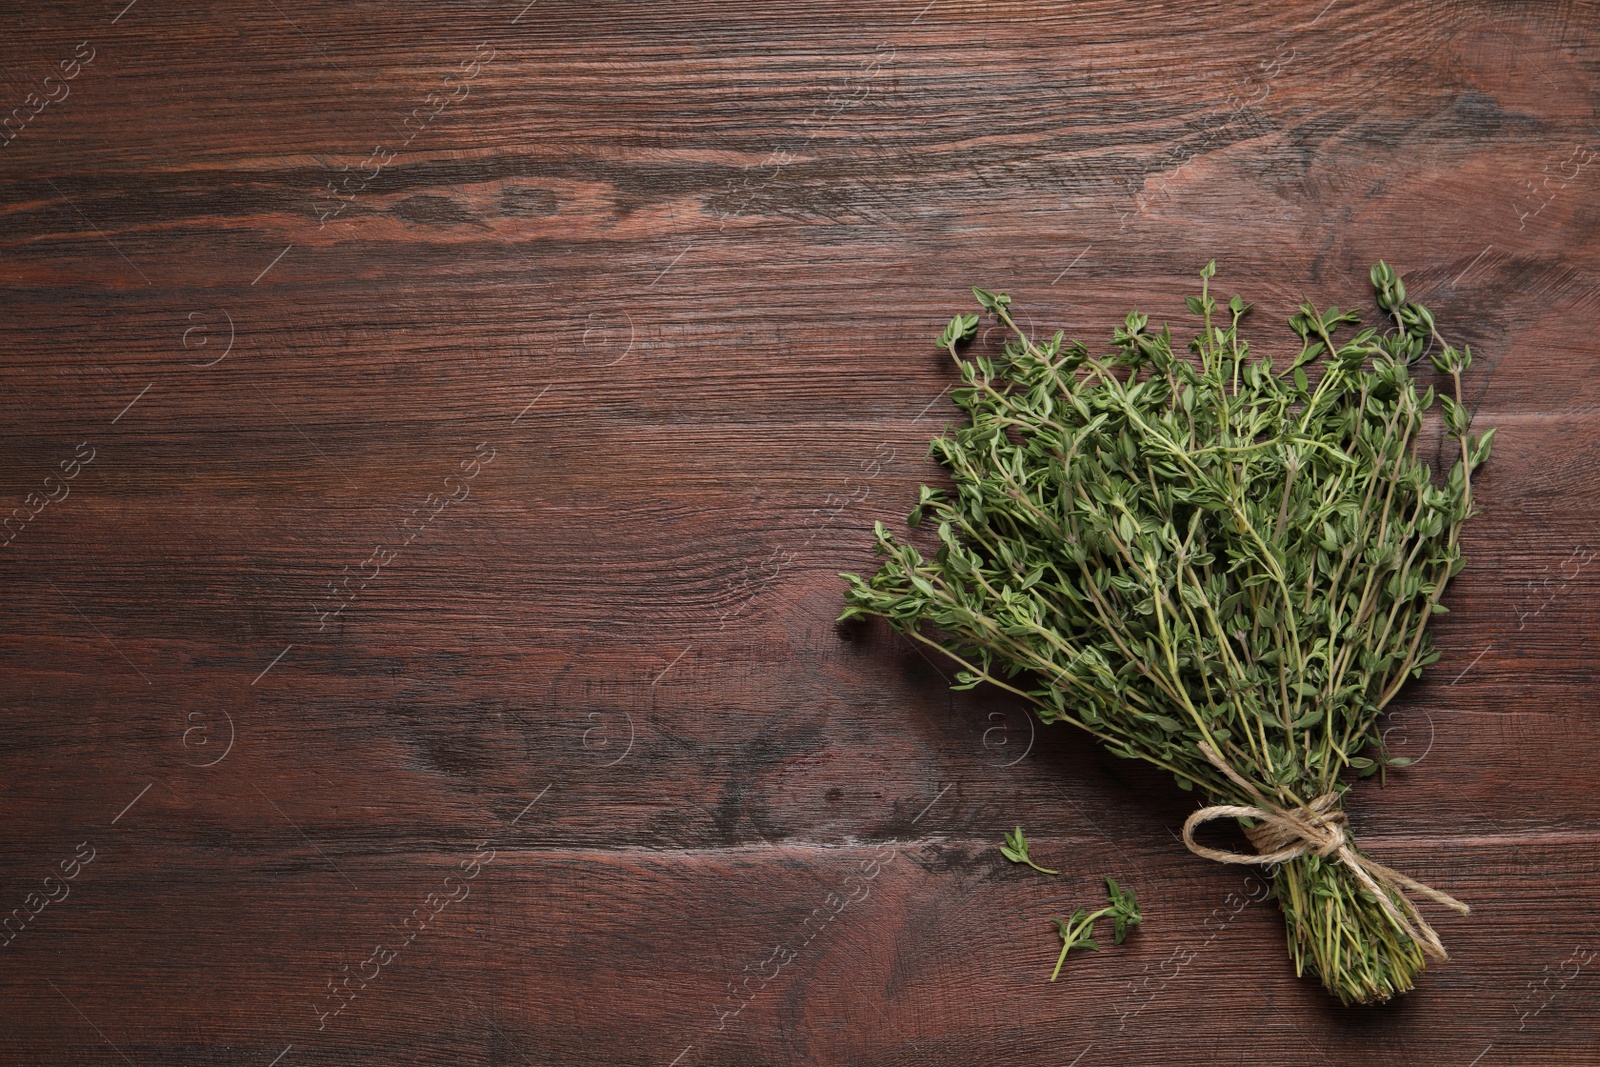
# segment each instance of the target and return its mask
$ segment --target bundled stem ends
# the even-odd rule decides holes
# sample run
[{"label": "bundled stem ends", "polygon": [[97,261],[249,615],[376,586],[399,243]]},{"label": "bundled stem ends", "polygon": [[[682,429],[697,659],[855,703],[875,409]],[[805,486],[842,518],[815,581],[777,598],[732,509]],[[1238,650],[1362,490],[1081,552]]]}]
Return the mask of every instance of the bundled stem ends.
[{"label": "bundled stem ends", "polygon": [[[1036,342],[1015,325],[1008,296],[975,289],[979,303],[1013,333],[999,358],[959,354],[978,329],[978,314],[956,315],[938,341],[958,365],[964,384],[951,395],[967,420],[930,445],[954,481],[952,491],[923,487],[910,524],[933,523],[938,543],[932,558],[875,524],[881,570],[869,581],[850,574],[844,618],[876,615],[958,661],[957,689],[989,682],[1032,702],[1042,721],[1071,723],[1095,735],[1116,755],[1147,760],[1212,800],[1185,829],[1191,848],[1225,862],[1272,863],[1297,971],[1313,970],[1344,1002],[1376,1002],[1406,990],[1441,944],[1409,896],[1415,894],[1464,910],[1464,905],[1362,855],[1349,838],[1342,809],[1345,774],[1367,775],[1410,762],[1385,752],[1377,720],[1403,684],[1437,659],[1425,629],[1460,566],[1459,528],[1472,513],[1471,473],[1488,457],[1494,430],[1474,438],[1460,392],[1471,349],[1449,345],[1391,269],[1379,262],[1370,278],[1392,330],[1362,329],[1354,313],[1304,304],[1290,321],[1301,347],[1284,365],[1252,355],[1238,328],[1249,307],[1236,296],[1222,309],[1208,292],[1215,264],[1202,271],[1201,294],[1187,301],[1204,326],[1185,357],[1138,312],[1114,332],[1112,354],[1100,359],[1060,335]],[[1452,387],[1437,403],[1460,457],[1438,485],[1416,452],[1435,389],[1420,390],[1410,368],[1426,354]],[[1260,855],[1217,852],[1193,841],[1197,823],[1221,816],[1244,816]]]}]

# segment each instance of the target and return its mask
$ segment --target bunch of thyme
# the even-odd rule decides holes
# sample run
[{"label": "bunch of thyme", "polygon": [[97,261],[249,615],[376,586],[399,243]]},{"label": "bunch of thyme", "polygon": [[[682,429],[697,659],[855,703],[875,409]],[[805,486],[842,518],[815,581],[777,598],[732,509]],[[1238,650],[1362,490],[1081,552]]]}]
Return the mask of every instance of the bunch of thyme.
[{"label": "bunch of thyme", "polygon": [[[1215,263],[1201,271],[1201,293],[1186,303],[1205,322],[1187,357],[1141,313],[1129,314],[1103,359],[1060,334],[1038,343],[1015,325],[1007,295],[974,289],[978,302],[1013,334],[999,358],[959,354],[978,329],[978,314],[956,315],[938,340],[959,366],[964,385],[951,394],[966,420],[930,445],[953,479],[953,490],[923,487],[909,523],[934,525],[938,544],[931,558],[876,523],[876,550],[886,560],[871,581],[850,574],[844,618],[880,615],[906,635],[948,653],[959,665],[956,689],[991,683],[1033,703],[1041,721],[1076,724],[1121,757],[1146,759],[1217,803],[1273,813],[1289,825],[1336,833],[1342,855],[1303,844],[1277,865],[1274,878],[1297,971],[1313,970],[1343,1002],[1377,1003],[1410,988],[1438,941],[1397,882],[1374,883],[1354,868],[1370,863],[1343,834],[1342,779],[1410,762],[1385,753],[1378,718],[1403,684],[1437,659],[1425,629],[1461,559],[1458,531],[1472,512],[1471,472],[1489,455],[1493,430],[1473,438],[1460,388],[1472,354],[1443,340],[1428,309],[1407,300],[1403,282],[1381,261],[1370,278],[1392,329],[1362,328],[1355,313],[1303,304],[1289,322],[1301,345],[1287,362],[1252,356],[1238,328],[1249,307],[1236,295],[1221,309],[1209,291]],[[1420,390],[1411,369],[1426,355],[1452,388],[1437,403],[1460,456],[1447,476],[1437,480],[1416,453],[1435,389]]]}]

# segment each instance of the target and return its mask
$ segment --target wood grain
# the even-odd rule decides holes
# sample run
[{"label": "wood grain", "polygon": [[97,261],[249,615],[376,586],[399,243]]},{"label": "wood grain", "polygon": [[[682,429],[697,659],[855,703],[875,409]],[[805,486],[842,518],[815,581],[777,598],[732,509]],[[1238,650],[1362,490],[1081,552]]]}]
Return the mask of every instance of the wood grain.
[{"label": "wood grain", "polygon": [[[3,556],[0,916],[1,1059],[9,1063],[871,1064],[1228,1063],[1600,1064],[1600,818],[1592,656],[1600,549],[1600,398],[1592,340],[1600,230],[1594,91],[1600,7],[1581,3],[905,4],[677,2],[658,5],[220,3],[201,10],[123,0],[20,9],[0,48],[0,216],[0,515],[14,511]],[[1418,765],[1355,790],[1354,828],[1372,853],[1472,903],[1474,915],[1439,923],[1454,956],[1399,1004],[1341,1010],[1287,962],[1281,920],[1245,873],[1196,860],[1172,837],[1194,798],[990,693],[949,693],[949,671],[877,626],[838,628],[839,571],[868,569],[871,521],[897,521],[935,470],[925,444],[951,418],[949,369],[929,343],[974,283],[1010,290],[1030,327],[1102,340],[1132,305],[1180,327],[1196,270],[1216,257],[1220,287],[1254,300],[1253,343],[1272,351],[1299,299],[1366,307],[1365,269],[1384,257],[1477,358],[1469,387],[1480,424],[1501,427],[1432,671],[1395,704],[1390,743]],[[1126,945],[1074,960],[1054,986],[1052,918],[1091,901],[1109,872],[1138,890],[1148,922]],[[1058,880],[1011,867],[993,846],[1020,822]]]}]

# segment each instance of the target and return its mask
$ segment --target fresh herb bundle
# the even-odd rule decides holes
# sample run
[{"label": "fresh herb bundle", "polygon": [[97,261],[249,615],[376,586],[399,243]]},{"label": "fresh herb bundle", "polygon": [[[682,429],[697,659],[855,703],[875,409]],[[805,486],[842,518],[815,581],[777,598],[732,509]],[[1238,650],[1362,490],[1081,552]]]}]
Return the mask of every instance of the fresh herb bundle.
[{"label": "fresh herb bundle", "polygon": [[[1069,722],[1094,735],[1118,756],[1146,759],[1212,800],[1184,826],[1187,845],[1212,860],[1271,865],[1297,971],[1313,970],[1345,1002],[1376,1003],[1411,988],[1427,957],[1444,959],[1443,946],[1410,897],[1416,893],[1465,912],[1464,905],[1364,856],[1350,841],[1341,804],[1347,771],[1363,776],[1408,762],[1384,751],[1379,716],[1404,683],[1438,658],[1425,631],[1450,578],[1460,571],[1459,528],[1472,513],[1471,473],[1489,454],[1493,430],[1472,438],[1460,386],[1472,354],[1442,339],[1427,308],[1407,301],[1404,283],[1381,261],[1370,276],[1393,330],[1362,329],[1355,313],[1303,304],[1289,322],[1301,345],[1288,363],[1253,357],[1238,328],[1249,307],[1236,296],[1221,310],[1209,291],[1215,263],[1203,269],[1201,294],[1186,301],[1205,324],[1186,357],[1140,313],[1129,314],[1104,359],[1061,336],[1037,343],[1015,325],[1008,296],[975,289],[979,303],[1014,334],[999,358],[963,358],[957,350],[977,333],[978,314],[957,314],[938,341],[959,366],[964,385],[951,393],[967,420],[930,445],[953,479],[953,492],[924,486],[909,522],[936,525],[938,548],[931,559],[876,523],[877,552],[887,559],[870,582],[850,574],[844,619],[874,615],[956,659],[958,690],[989,682],[1033,703],[1042,722]],[[1435,389],[1420,390],[1411,370],[1426,355],[1452,388],[1438,403],[1460,458],[1438,485],[1417,451]],[[1197,825],[1221,817],[1240,817],[1257,854],[1222,852],[1195,843]]]}]

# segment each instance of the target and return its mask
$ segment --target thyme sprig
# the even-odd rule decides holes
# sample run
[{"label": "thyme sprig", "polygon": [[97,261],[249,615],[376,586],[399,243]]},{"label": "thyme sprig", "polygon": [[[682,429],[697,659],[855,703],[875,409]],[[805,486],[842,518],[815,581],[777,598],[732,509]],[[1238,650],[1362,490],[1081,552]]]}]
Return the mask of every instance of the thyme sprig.
[{"label": "thyme sprig", "polygon": [[1013,832],[1003,835],[1003,843],[1000,847],[1001,853],[1013,863],[1024,864],[1044,874],[1057,875],[1058,871],[1041,867],[1030,858],[1028,843],[1019,824]]},{"label": "thyme sprig", "polygon": [[1110,905],[1091,913],[1084,909],[1077,909],[1069,920],[1052,919],[1063,945],[1050,980],[1055,983],[1069,951],[1075,948],[1097,951],[1100,945],[1092,937],[1094,923],[1102,917],[1112,916],[1114,944],[1121,945],[1126,938],[1129,927],[1142,924],[1142,916],[1134,893],[1122,887],[1109,875],[1106,879]]},{"label": "thyme sprig", "polygon": [[[962,385],[950,394],[966,421],[933,440],[930,451],[951,473],[951,490],[923,486],[909,523],[932,525],[937,544],[931,558],[878,523],[873,530],[883,566],[869,581],[850,574],[844,619],[875,615],[956,660],[958,690],[989,683],[1033,704],[1041,721],[1078,725],[1120,756],[1148,760],[1220,804],[1254,802],[1198,750],[1204,742],[1277,806],[1296,811],[1344,782],[1408,762],[1385,751],[1378,719],[1404,683],[1438,658],[1425,630],[1451,578],[1462,569],[1459,529],[1472,512],[1472,473],[1489,456],[1494,430],[1473,437],[1460,386],[1472,352],[1447,342],[1392,269],[1380,261],[1369,276],[1391,327],[1380,333],[1348,310],[1303,303],[1289,320],[1300,349],[1286,359],[1254,356],[1238,327],[1250,309],[1237,295],[1221,306],[1210,292],[1216,264],[1208,264],[1187,308],[1204,322],[1187,355],[1137,311],[1113,332],[1111,353],[1100,358],[1059,333],[1037,342],[1015,324],[1008,295],[974,288],[976,299],[1012,334],[998,357],[960,354],[979,329],[978,314],[957,314],[937,340],[961,370]],[[1276,878],[1297,970],[1313,969],[1340,999],[1370,1003],[1410,988],[1425,961],[1417,946],[1340,864],[1309,854],[1280,864]],[[1425,418],[1435,402],[1459,457],[1439,480],[1419,456]],[[1448,396],[1419,386],[1412,369],[1425,355],[1448,384]]]}]

